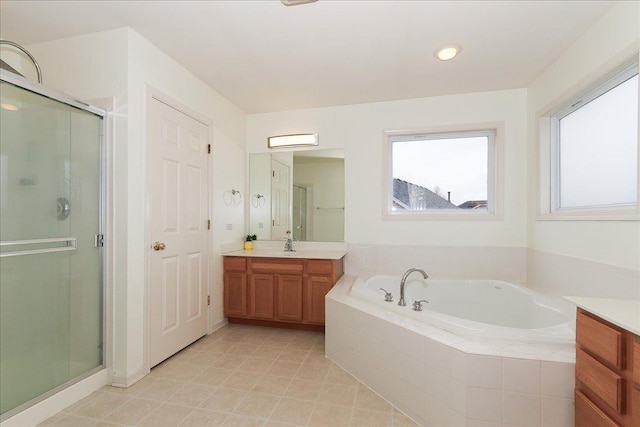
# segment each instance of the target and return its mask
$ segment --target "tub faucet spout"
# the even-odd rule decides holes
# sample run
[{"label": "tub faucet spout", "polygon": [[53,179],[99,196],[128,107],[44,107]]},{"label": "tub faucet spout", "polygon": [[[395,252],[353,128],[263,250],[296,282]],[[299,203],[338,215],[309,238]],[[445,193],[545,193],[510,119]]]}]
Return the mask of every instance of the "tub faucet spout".
[{"label": "tub faucet spout", "polygon": [[427,279],[428,277],[427,273],[423,270],[418,268],[410,268],[410,269],[406,271],[402,277],[400,284],[400,298],[398,302],[399,307],[400,306],[406,306],[406,302],[404,296],[404,291],[405,283],[409,275],[414,272],[418,272],[421,273],[424,279]]}]

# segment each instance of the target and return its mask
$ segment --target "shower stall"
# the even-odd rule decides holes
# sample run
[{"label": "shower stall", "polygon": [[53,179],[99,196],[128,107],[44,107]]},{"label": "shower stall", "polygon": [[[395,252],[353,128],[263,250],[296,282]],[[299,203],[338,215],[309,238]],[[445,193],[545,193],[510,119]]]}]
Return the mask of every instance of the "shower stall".
[{"label": "shower stall", "polygon": [[103,111],[49,90],[4,70],[0,70],[0,407],[0,420],[4,420],[103,368],[104,358],[103,224],[104,194],[103,188],[102,141],[105,115]]}]

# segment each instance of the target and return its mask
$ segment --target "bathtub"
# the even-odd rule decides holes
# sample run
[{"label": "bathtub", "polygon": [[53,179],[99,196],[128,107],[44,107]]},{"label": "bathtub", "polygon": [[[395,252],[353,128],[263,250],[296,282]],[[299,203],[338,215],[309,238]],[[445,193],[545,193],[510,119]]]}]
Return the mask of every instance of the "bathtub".
[{"label": "bathtub", "polygon": [[[383,276],[359,277],[345,274],[326,296],[325,355],[422,426],[518,425],[566,427],[574,427],[574,381],[575,375],[574,306],[566,302],[534,293],[524,287],[501,281],[485,280],[439,280],[410,276],[405,285],[406,307],[398,307],[400,277]],[[426,299],[421,312],[412,311],[412,302],[417,299]],[[385,302],[381,287],[394,294],[394,302]]]},{"label": "bathtub", "polygon": [[[575,340],[575,308],[563,300],[540,295],[520,285],[494,280],[455,280],[423,279],[417,274],[408,278],[405,284],[405,298],[407,305],[403,307],[396,305],[400,295],[400,278],[389,276],[375,276],[368,278],[359,277],[351,287],[350,294],[357,298],[407,317],[468,338],[527,343],[559,343],[572,344]],[[422,305],[423,311],[414,311],[412,302],[419,300],[427,300]],[[385,293],[382,288],[394,295],[393,302],[385,302]]]}]

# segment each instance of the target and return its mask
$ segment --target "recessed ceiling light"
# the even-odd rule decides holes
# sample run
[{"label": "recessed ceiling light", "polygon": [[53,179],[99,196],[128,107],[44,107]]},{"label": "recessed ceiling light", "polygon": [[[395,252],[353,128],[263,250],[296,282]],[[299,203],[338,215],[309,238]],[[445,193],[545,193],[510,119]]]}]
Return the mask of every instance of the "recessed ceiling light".
[{"label": "recessed ceiling light", "polygon": [[292,6],[310,3],[316,2],[318,0],[281,0],[281,3],[285,5],[286,6]]},{"label": "recessed ceiling light", "polygon": [[441,48],[435,51],[434,54],[435,57],[442,61],[447,61],[452,59],[456,56],[462,51],[462,47],[458,45],[449,45]]}]

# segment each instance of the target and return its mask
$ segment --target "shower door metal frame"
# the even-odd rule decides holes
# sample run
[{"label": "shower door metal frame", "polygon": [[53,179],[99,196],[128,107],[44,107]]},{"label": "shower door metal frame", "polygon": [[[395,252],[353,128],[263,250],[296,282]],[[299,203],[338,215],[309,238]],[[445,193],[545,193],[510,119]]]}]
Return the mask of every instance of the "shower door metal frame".
[{"label": "shower door metal frame", "polygon": [[[107,183],[107,122],[108,116],[107,111],[94,106],[86,102],[57,91],[49,89],[37,83],[4,70],[0,68],[0,81],[4,82],[61,103],[92,114],[99,117],[102,121],[99,138],[99,190],[98,229],[95,234],[104,236],[107,229],[107,201],[106,197]],[[71,386],[101,371],[107,367],[107,312],[108,306],[106,256],[109,242],[106,238],[102,246],[98,246],[100,257],[100,275],[102,282],[102,318],[101,327],[102,343],[101,365],[46,392],[0,415],[0,423]]]}]

